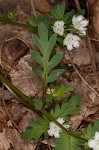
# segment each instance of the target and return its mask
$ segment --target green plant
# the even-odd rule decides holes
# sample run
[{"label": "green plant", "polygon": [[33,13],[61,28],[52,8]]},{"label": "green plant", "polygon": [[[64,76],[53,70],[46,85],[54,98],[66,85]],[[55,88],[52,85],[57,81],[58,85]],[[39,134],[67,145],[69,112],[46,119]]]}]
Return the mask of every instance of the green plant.
[{"label": "green plant", "polygon": [[[55,49],[59,43],[62,45],[67,45],[67,50],[72,50],[74,46],[76,49],[79,45],[79,41],[82,40],[76,35],[84,35],[88,21],[84,19],[83,15],[84,13],[84,9],[77,13],[73,10],[65,14],[65,4],[64,2],[51,9],[51,14],[53,15],[53,19],[47,16],[41,16],[35,17],[29,20],[29,24],[25,24],[17,23],[15,19],[16,13],[14,13],[7,15],[0,14],[0,18],[2,22],[14,24],[24,27],[26,27],[32,31],[38,28],[38,36],[34,34],[32,36],[33,40],[39,49],[40,51],[31,50],[31,55],[34,60],[39,64],[38,67],[33,67],[32,69],[34,73],[41,77],[43,84],[43,94],[42,99],[34,99],[33,101],[18,89],[2,76],[0,74],[0,79],[4,84],[14,95],[17,99],[27,107],[31,109],[36,111],[39,115],[39,116],[35,122],[29,122],[29,128],[23,133],[21,137],[25,140],[29,140],[33,139],[33,140],[37,141],[44,136],[45,137],[53,136],[57,139],[55,140],[56,145],[52,150],[81,150],[82,145],[85,149],[89,149],[90,143],[88,146],[88,142],[94,135],[99,134],[99,121],[96,121],[94,125],[89,125],[85,131],[80,133],[76,131],[72,131],[72,128],[69,119],[70,115],[79,111],[79,107],[78,106],[82,98],[82,94],[76,94],[71,97],[67,98],[67,93],[73,91],[73,87],[69,86],[61,85],[54,85],[54,83],[65,71],[65,69],[60,68],[60,64],[64,54],[63,52],[56,52]],[[98,140],[94,136],[94,141],[96,140],[97,147]],[[50,83],[53,84],[53,88],[50,88]]]}]

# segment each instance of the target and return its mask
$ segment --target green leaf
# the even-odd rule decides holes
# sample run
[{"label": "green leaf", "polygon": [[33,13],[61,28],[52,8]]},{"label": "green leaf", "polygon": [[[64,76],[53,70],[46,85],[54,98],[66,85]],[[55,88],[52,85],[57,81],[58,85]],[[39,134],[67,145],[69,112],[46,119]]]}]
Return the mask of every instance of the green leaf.
[{"label": "green leaf", "polygon": [[46,26],[42,23],[41,22],[38,28],[38,33],[43,42],[49,41],[48,40],[48,30]]},{"label": "green leaf", "polygon": [[73,16],[75,15],[75,11],[73,10],[71,10],[71,12],[66,13],[63,19],[66,25],[71,25]]},{"label": "green leaf", "polygon": [[57,86],[56,86],[53,93],[53,97],[57,100],[58,100],[63,97],[65,97],[67,92],[73,91],[74,88],[71,86],[66,86],[62,84],[63,85]]},{"label": "green leaf", "polygon": [[64,15],[65,9],[65,2],[61,2],[63,3],[59,4],[55,7],[50,10],[51,14],[56,18],[54,19],[61,20],[62,20]]},{"label": "green leaf", "polygon": [[40,50],[43,56],[44,52],[44,46],[43,48],[42,43],[39,38],[39,37],[33,34],[32,33],[32,38],[35,43]]},{"label": "green leaf", "polygon": [[96,131],[99,132],[99,120],[95,121],[95,122],[93,126],[93,131],[96,132]]},{"label": "green leaf", "polygon": [[24,140],[29,140],[33,139],[34,135],[33,136],[34,129],[33,128],[26,130],[23,134],[22,132],[21,138]]},{"label": "green leaf", "polygon": [[94,135],[93,128],[91,124],[89,124],[87,128],[86,130],[85,128],[84,134],[84,138],[89,139],[91,139]]},{"label": "green leaf", "polygon": [[39,76],[42,77],[43,75],[43,73],[41,69],[37,67],[33,67],[32,69],[34,73],[35,73]]},{"label": "green leaf", "polygon": [[37,52],[33,50],[30,51],[32,52],[30,52],[33,59],[43,67],[43,60],[40,54]]},{"label": "green leaf", "polygon": [[89,140],[90,139],[94,137],[95,133],[95,132],[99,132],[99,120],[98,120],[94,123],[93,127],[90,123],[87,128],[87,129],[84,130],[84,137]]},{"label": "green leaf", "polygon": [[29,20],[29,24],[32,26],[38,27],[41,22],[43,22],[48,28],[50,21],[50,20],[48,16],[44,15],[45,16],[36,16],[35,18],[35,16]]},{"label": "green leaf", "polygon": [[47,131],[49,127],[49,121],[44,118],[40,118],[35,122],[33,122],[33,125],[31,121],[30,125],[32,128],[27,130],[23,133],[21,137],[23,139],[27,139],[25,140],[30,139],[28,140],[33,139],[35,139],[33,140],[38,141],[42,134],[47,132]]},{"label": "green leaf", "polygon": [[63,52],[59,52],[61,53],[57,53],[51,60],[48,65],[48,71],[49,71],[58,65],[63,57]]},{"label": "green leaf", "polygon": [[37,110],[41,110],[43,106],[43,102],[41,100],[37,99],[36,99],[34,103],[35,109]]},{"label": "green leaf", "polygon": [[[83,134],[84,138],[88,139],[87,140],[91,139],[95,136],[95,132],[99,132],[99,120],[97,120],[92,127],[92,124],[89,124],[87,128],[84,130]],[[89,147],[87,141],[84,145],[86,150],[87,148],[89,150]]]},{"label": "green leaf", "polygon": [[49,45],[48,56],[49,58],[55,45],[56,44],[57,34],[53,34],[49,39]]},{"label": "green leaf", "polygon": [[60,107],[60,105],[56,105],[55,110],[52,109],[51,112],[52,116],[56,118],[63,117],[67,115],[69,115],[75,113],[79,110],[78,107],[77,107],[81,99],[81,96],[77,95],[79,96],[76,95],[74,96],[73,97],[73,98],[68,101],[67,98],[65,98],[61,105]]},{"label": "green leaf", "polygon": [[76,14],[76,16],[83,15],[85,15],[85,9],[80,9]]},{"label": "green leaf", "polygon": [[14,19],[17,15],[18,17],[18,12],[15,10],[14,10],[8,14],[8,16],[10,19]]},{"label": "green leaf", "polygon": [[70,107],[74,107],[78,105],[80,102],[83,96],[80,92],[79,94],[76,94],[73,96],[72,97],[69,101],[69,105]]},{"label": "green leaf", "polygon": [[58,69],[56,70],[55,70],[48,76],[47,83],[50,83],[58,79],[60,75],[64,72],[64,69]]},{"label": "green leaf", "polygon": [[81,150],[80,145],[81,142],[77,139],[73,137],[68,134],[64,133],[66,132],[61,132],[60,135],[60,137],[56,140],[55,145],[56,143],[56,147],[52,149],[55,150]]}]

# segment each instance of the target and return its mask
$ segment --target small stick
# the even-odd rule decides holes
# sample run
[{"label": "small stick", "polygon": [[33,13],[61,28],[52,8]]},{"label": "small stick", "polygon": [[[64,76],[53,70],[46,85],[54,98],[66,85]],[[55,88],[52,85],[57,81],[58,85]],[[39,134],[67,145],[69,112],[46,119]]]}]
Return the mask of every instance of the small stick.
[{"label": "small stick", "polygon": [[[2,100],[4,108],[9,118],[13,124],[20,133],[22,133],[22,132],[13,120],[8,111],[6,105],[5,100],[4,96],[5,98],[4,93],[4,84],[2,84]],[[10,65],[12,68],[12,66],[14,63],[21,55],[26,48],[27,47],[24,48],[20,51],[19,52],[16,56],[12,61]],[[6,77],[7,77],[8,71],[6,71],[5,76]]]},{"label": "small stick", "polygon": [[74,65],[70,56],[65,47],[64,50],[65,50],[67,55],[71,62],[71,64],[78,75],[84,83],[86,85],[98,96],[99,96],[99,93],[93,88],[91,88],[93,87],[89,85],[82,76],[79,72],[75,65]]},{"label": "small stick", "polygon": [[89,39],[96,42],[99,42],[99,40],[92,38]]},{"label": "small stick", "polygon": [[35,7],[34,0],[30,0],[31,4],[31,15],[37,16]]},{"label": "small stick", "polygon": [[[94,56],[93,51],[90,40],[88,33],[87,31],[86,33],[86,41],[88,48],[89,53],[92,66],[92,69],[94,74],[96,85],[98,91],[99,88],[99,76],[98,76],[96,64]],[[79,0],[75,0],[75,3],[78,10],[82,9],[80,7],[80,5]]]}]

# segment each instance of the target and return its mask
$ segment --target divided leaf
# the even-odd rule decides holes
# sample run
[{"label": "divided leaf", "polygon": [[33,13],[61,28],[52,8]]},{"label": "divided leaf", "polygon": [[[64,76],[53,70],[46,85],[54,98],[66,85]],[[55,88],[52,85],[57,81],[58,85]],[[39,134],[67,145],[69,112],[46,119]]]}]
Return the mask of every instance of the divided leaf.
[{"label": "divided leaf", "polygon": [[89,140],[90,139],[94,137],[95,133],[95,132],[99,132],[99,120],[98,120],[94,123],[93,127],[90,123],[87,128],[88,129],[85,129],[84,133],[84,137]]},{"label": "divided leaf", "polygon": [[62,132],[61,131],[60,136],[56,141],[56,147],[52,149],[55,150],[81,150],[80,145],[81,142],[77,139],[73,137],[68,134],[65,133],[67,132]]},{"label": "divided leaf", "polygon": [[62,20],[64,15],[65,9],[65,2],[61,2],[63,3],[57,5],[56,7],[52,8],[50,12],[51,12],[51,14],[56,18],[54,19],[61,20]]},{"label": "divided leaf", "polygon": [[51,110],[51,113],[54,118],[65,117],[67,115],[69,115],[77,112],[78,110],[79,112],[79,108],[77,107],[80,101],[82,96],[80,95],[82,94],[76,94],[76,95],[72,97],[69,101],[65,98],[65,99],[62,103],[60,107],[60,105],[56,105],[55,110]]},{"label": "divided leaf", "polygon": [[32,54],[33,59],[41,65],[43,69],[43,71],[42,71],[38,68],[33,68],[34,72],[40,76],[44,77],[46,76],[47,83],[53,82],[54,81],[58,79],[58,77],[65,71],[62,69],[58,69],[54,71],[48,76],[49,72],[50,71],[59,64],[63,56],[63,53],[62,52],[58,53],[50,60],[50,57],[53,49],[56,43],[56,41],[57,35],[55,34],[52,35],[49,39],[48,41],[48,30],[46,26],[42,23],[41,23],[38,28],[38,31],[39,37],[35,35],[32,35],[32,37],[36,45],[37,45],[41,52],[42,56],[37,52],[33,51],[31,51],[31,56]]},{"label": "divided leaf", "polygon": [[38,122],[32,122],[30,123],[31,129],[26,130],[22,135],[21,138],[25,140],[29,140],[34,139],[36,141],[38,141],[42,134],[47,132],[49,125],[49,121],[44,118],[40,118],[36,121]]},{"label": "divided leaf", "polygon": [[56,86],[54,90],[53,94],[52,94],[55,99],[58,100],[63,97],[65,97],[67,92],[73,91],[74,88],[71,86],[66,86],[62,84],[61,86]]}]

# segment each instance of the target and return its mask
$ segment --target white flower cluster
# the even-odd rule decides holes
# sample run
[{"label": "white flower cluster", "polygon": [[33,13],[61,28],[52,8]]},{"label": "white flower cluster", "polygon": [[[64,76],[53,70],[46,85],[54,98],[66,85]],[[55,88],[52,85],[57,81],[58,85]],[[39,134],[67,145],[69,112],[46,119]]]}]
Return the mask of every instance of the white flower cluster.
[{"label": "white flower cluster", "polygon": [[[49,136],[54,136],[55,138],[59,138],[60,137],[59,133],[62,131],[60,127],[55,124],[54,122],[50,122],[49,125],[50,125],[50,129],[47,131]],[[56,120],[61,124],[63,124],[65,122],[63,117],[59,118]],[[70,125],[62,125],[67,129],[71,128],[70,127]]]},{"label": "white flower cluster", "polygon": [[89,21],[88,20],[84,18],[85,17],[81,15],[79,16],[74,15],[72,19],[72,22],[75,28],[82,32],[83,32],[87,29],[86,26],[88,25]]},{"label": "white flower cluster", "polygon": [[63,36],[64,32],[64,22],[62,21],[57,21],[53,24],[55,25],[52,27],[54,32],[60,35],[61,36]]},{"label": "white flower cluster", "polygon": [[99,150],[99,132],[96,132],[94,137],[92,138],[94,139],[90,139],[88,142],[89,149],[90,148],[92,148],[94,150]]},{"label": "white flower cluster", "polygon": [[74,35],[70,33],[69,34],[68,33],[66,37],[63,41],[63,45],[67,45],[67,49],[70,50],[74,49],[73,48],[73,47],[78,48],[80,44],[79,43],[80,39],[81,40],[77,35]]},{"label": "white flower cluster", "polygon": [[[74,15],[72,19],[72,23],[75,29],[77,29],[81,35],[86,35],[86,28],[87,30],[86,26],[87,26],[89,22],[88,20],[84,18],[85,17],[81,15],[79,16]],[[74,48],[78,48],[80,45],[79,41],[82,40],[76,35],[71,34],[73,33],[68,33],[63,41],[63,45],[66,45],[68,50],[72,50]],[[62,19],[61,21],[57,21],[55,22],[53,27],[52,27],[54,32],[60,35],[61,36],[66,35],[64,34],[65,30],[64,31],[65,26],[64,26],[65,24]]]}]

